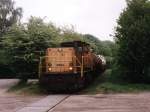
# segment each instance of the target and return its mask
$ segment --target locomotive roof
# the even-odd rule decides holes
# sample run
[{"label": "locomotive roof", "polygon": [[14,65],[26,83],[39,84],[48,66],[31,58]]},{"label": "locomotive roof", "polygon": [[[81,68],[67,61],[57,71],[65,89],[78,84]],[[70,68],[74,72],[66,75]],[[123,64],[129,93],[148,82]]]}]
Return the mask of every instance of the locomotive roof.
[{"label": "locomotive roof", "polygon": [[72,41],[68,42],[62,42],[61,45],[63,47],[69,47],[82,46],[89,46],[89,44],[85,42],[79,41]]}]

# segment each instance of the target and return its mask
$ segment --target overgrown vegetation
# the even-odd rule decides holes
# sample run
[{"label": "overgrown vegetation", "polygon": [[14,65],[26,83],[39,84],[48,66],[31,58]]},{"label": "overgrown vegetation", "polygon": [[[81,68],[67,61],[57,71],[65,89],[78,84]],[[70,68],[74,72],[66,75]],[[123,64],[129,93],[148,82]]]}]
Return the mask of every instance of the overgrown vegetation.
[{"label": "overgrown vegetation", "polygon": [[57,44],[52,41],[56,38],[57,38],[58,34],[57,35],[58,29],[52,24],[45,24],[42,19],[38,18],[31,17],[31,18],[27,24],[21,24],[12,26],[11,28],[3,38],[2,42],[4,47],[2,48],[7,52],[7,56],[10,57],[10,60],[8,64],[11,65],[11,69],[15,72],[17,76],[24,80],[26,80],[29,76],[32,77],[37,77],[38,65],[39,57],[43,55],[44,55],[45,48],[57,46],[55,45]]},{"label": "overgrown vegetation", "polygon": [[114,83],[108,82],[101,83],[97,82],[97,83],[95,82],[94,84],[89,86],[88,88],[83,90],[82,92],[81,90],[81,94],[101,94],[99,93],[108,94],[106,93],[110,94],[123,93],[134,93],[145,92],[149,92],[150,90],[150,85],[148,84],[142,84],[136,83],[138,84],[133,84],[129,83],[125,84]]},{"label": "overgrown vegetation", "polygon": [[100,76],[97,78],[96,79],[93,83],[89,85],[90,86],[86,88],[79,93],[82,94],[110,94],[125,93],[135,93],[146,92],[150,92],[150,86],[149,84],[141,83],[130,83],[126,81],[121,81],[118,79],[114,78],[112,73],[112,69],[107,69],[102,76]]},{"label": "overgrown vegetation", "polygon": [[127,7],[122,13],[118,21],[118,25],[116,29],[115,39],[118,46],[117,53],[115,59],[117,62],[115,66],[115,68],[114,73],[118,75],[122,80],[123,81],[127,82],[142,83],[150,83],[150,36],[150,1],[148,0],[127,0]]},{"label": "overgrown vegetation", "polygon": [[18,94],[29,95],[45,95],[50,93],[48,92],[46,92],[48,91],[44,89],[39,86],[38,81],[33,81],[26,83],[22,83],[22,81],[19,82],[15,85],[11,87],[8,91],[10,93],[14,92],[14,93]]},{"label": "overgrown vegetation", "polygon": [[8,31],[9,31],[9,28],[14,24],[18,22],[19,22],[19,21],[22,16],[22,9],[21,7],[17,7],[16,9],[15,4],[15,2],[11,0],[0,0],[0,37],[1,39],[3,35]]},{"label": "overgrown vegetation", "polygon": [[[45,55],[45,52],[46,48],[51,47],[58,47],[60,42],[66,41],[79,40],[85,41],[91,44],[91,45],[95,50],[98,53],[103,54],[107,54],[107,53],[109,49],[108,44],[104,42],[105,44],[106,45],[101,44],[103,43],[95,37],[91,35],[89,36],[93,37],[90,39],[85,35],[80,34],[71,29],[63,27],[63,29],[57,27],[52,23],[45,23],[41,18],[31,17],[28,23],[24,24],[17,24],[13,25],[10,29],[3,37],[2,43],[3,47],[3,51],[6,51],[1,55],[5,55],[5,57],[7,61],[7,63],[3,62],[8,65],[15,75],[16,76],[20,78],[24,81],[26,82],[28,77],[29,78],[33,77],[37,78],[38,71],[39,57]],[[103,51],[101,52],[102,47],[104,47]],[[99,43],[99,46],[94,45]],[[110,43],[114,44],[115,43],[109,42]],[[4,59],[2,56],[2,60]]]},{"label": "overgrown vegetation", "polygon": [[[96,82],[84,91],[93,92],[102,92],[106,93],[113,92],[134,92],[146,90],[150,90],[149,85],[136,83],[150,83],[150,34],[150,0],[126,0],[127,4],[127,8],[123,10],[117,22],[118,24],[115,33],[114,38],[115,42],[107,41],[101,41],[96,37],[90,34],[81,34],[75,31],[73,27],[60,27],[51,22],[44,22],[44,20],[40,18],[35,17],[31,17],[27,23],[21,23],[20,19],[22,15],[22,8],[14,8],[14,2],[11,0],[0,0],[0,13],[0,22],[0,77],[18,77],[26,82],[29,77],[37,78],[38,66],[39,61],[39,57],[45,55],[46,48],[51,47],[58,47],[60,42],[76,40],[84,41],[90,44],[93,49],[95,53],[100,54],[105,56],[107,63],[107,69],[103,76],[105,77],[100,77]],[[37,85],[24,84],[20,84],[13,88],[23,88],[26,90],[31,89],[40,91]],[[132,82],[136,84],[127,84]],[[26,87],[30,86],[31,88]]]},{"label": "overgrown vegetation", "polygon": [[[118,20],[118,24],[116,28],[115,37],[115,52],[112,52],[112,58],[108,58],[106,57],[108,65],[110,65],[104,74],[103,81],[101,79],[102,77],[99,79],[92,85],[87,89],[84,91],[91,93],[97,93],[102,92],[106,93],[127,92],[135,92],[146,91],[150,91],[150,85],[149,87],[150,79],[150,57],[150,50],[149,52],[150,46],[150,15],[150,1],[148,0],[127,0],[127,7],[121,14]],[[111,64],[108,63],[110,62]]]},{"label": "overgrown vegetation", "polygon": [[[37,78],[38,70],[39,57],[45,55],[45,52],[46,48],[51,47],[58,47],[60,43],[64,41],[81,40],[90,43],[93,48],[94,48],[95,52],[102,54],[108,54],[109,52],[109,48],[106,42],[106,45],[103,45],[103,42],[102,42],[95,37],[91,35],[84,35],[74,31],[73,27],[58,27],[54,24],[51,22],[48,23],[43,21],[43,19],[35,17],[31,17],[27,23],[20,23],[18,17],[18,16],[21,17],[21,8],[15,9],[13,9],[15,3],[11,0],[9,0],[2,3],[5,3],[0,5],[7,5],[7,8],[12,7],[12,11],[11,9],[10,11],[12,14],[14,10],[18,13],[15,15],[11,15],[16,19],[11,21],[12,24],[7,28],[8,30],[3,33],[3,35],[1,39],[1,44],[2,48],[0,52],[0,59],[1,71],[0,77],[18,77],[23,80],[22,81],[26,82],[28,78]],[[1,18],[1,22],[3,25],[3,21]],[[16,11],[20,11],[20,13],[18,12]],[[8,3],[9,5],[6,4]],[[0,9],[3,10],[5,9]],[[8,15],[10,14],[5,14]],[[111,43],[113,42],[108,42]],[[12,74],[14,75],[9,75]]]}]

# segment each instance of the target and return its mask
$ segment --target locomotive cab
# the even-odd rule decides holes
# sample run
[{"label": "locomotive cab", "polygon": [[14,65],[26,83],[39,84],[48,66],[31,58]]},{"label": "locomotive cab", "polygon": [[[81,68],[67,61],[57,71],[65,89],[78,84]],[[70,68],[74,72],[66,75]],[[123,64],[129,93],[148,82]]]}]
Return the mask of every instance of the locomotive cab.
[{"label": "locomotive cab", "polygon": [[[41,58],[40,69],[39,71],[40,75],[45,74],[64,74],[77,73],[81,72],[82,66],[86,69],[88,66],[86,65],[90,65],[91,68],[92,64],[91,66],[92,62],[90,54],[91,56],[89,45],[84,42],[79,41],[76,41],[72,42],[67,42],[61,43],[61,46],[57,48],[47,48],[46,52],[46,56],[45,56]],[[84,61],[84,65],[82,65],[83,63]]]},{"label": "locomotive cab", "polygon": [[[95,65],[99,65],[95,63],[97,57],[91,52],[89,44],[79,41],[74,41],[72,42],[65,42],[61,43],[60,47],[56,48],[48,48],[46,51],[46,56],[42,57],[41,56],[39,67],[39,78],[41,83],[47,84],[50,86],[54,87],[54,85],[60,84],[59,87],[63,85],[68,85],[80,83],[80,84],[84,85],[85,84],[81,83],[85,81],[86,74],[90,72],[90,73],[96,69]],[[90,74],[90,77],[92,77],[92,74]]]},{"label": "locomotive cab", "polygon": [[65,48],[48,48],[46,52],[46,73],[49,74],[65,74],[74,72],[73,69],[73,63],[74,59],[73,59],[75,51],[74,50],[72,47],[69,47]]}]

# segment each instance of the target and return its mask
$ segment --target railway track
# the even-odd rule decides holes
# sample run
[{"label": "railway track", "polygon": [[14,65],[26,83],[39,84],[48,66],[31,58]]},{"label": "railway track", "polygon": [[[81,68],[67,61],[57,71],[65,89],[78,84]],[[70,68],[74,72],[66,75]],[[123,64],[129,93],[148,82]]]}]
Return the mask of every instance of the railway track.
[{"label": "railway track", "polygon": [[59,105],[59,104],[63,102],[68,98],[71,96],[69,95],[50,95],[36,102],[26,106],[26,107],[23,108],[15,112],[52,112],[55,107]]},{"label": "railway track", "polygon": [[53,109],[57,106],[71,96],[69,95],[67,96],[60,101],[48,110],[47,112],[52,112]]}]

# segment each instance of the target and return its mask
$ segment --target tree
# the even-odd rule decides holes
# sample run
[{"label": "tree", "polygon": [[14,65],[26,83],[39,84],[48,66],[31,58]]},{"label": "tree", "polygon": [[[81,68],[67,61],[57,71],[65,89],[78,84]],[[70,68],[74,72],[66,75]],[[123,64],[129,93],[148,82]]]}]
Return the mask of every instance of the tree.
[{"label": "tree", "polygon": [[102,41],[101,41],[96,37],[90,34],[87,34],[83,35],[83,41],[84,41],[90,44],[94,51],[95,52],[98,54],[102,54],[102,48],[101,50],[102,46]]},{"label": "tree", "polygon": [[[8,61],[9,63],[8,58],[10,58],[5,55],[7,55],[5,50],[2,48],[5,46],[2,46],[2,39],[1,37],[5,36],[3,35],[7,33],[11,26],[19,21],[22,15],[22,9],[20,7],[16,8],[15,8],[14,4],[15,6],[15,2],[11,0],[0,0],[0,49],[1,47],[0,52],[0,69],[1,73],[0,71],[1,76],[0,77],[4,77],[8,77],[8,75],[11,70],[9,68]],[[7,76],[6,75],[7,73]]]},{"label": "tree", "polygon": [[118,25],[116,29],[115,39],[118,46],[118,52],[116,58],[118,67],[117,65],[117,67],[120,72],[120,76],[126,81],[137,82],[150,82],[150,36],[150,1],[148,0],[127,0],[127,7],[122,13],[118,21]]},{"label": "tree", "polygon": [[61,37],[59,42],[73,41],[78,40],[82,40],[82,34],[79,33],[75,31],[73,26],[72,25],[70,26],[62,26],[64,27],[60,28],[61,32],[61,36],[59,37]]},{"label": "tree", "polygon": [[22,8],[18,7],[19,8],[15,8],[15,2],[11,0],[0,0],[0,37],[2,37],[8,30],[14,23],[18,23],[17,22],[22,16]]},{"label": "tree", "polygon": [[28,23],[24,24],[15,25],[8,31],[4,37],[3,41],[3,46],[5,46],[5,51],[7,51],[7,54],[10,58],[9,63],[16,74],[21,78],[23,82],[26,82],[29,77],[38,77],[38,71],[39,57],[45,55],[46,48],[51,47],[55,47],[56,45],[55,39],[59,34],[59,30],[51,23],[44,23],[42,19],[40,18],[31,17]]},{"label": "tree", "polygon": [[93,47],[95,52],[98,54],[100,54],[106,56],[112,56],[113,51],[115,46],[115,43],[111,41],[102,41],[98,39],[98,38],[94,36],[89,34],[85,34],[84,36],[83,34],[83,41],[84,41],[88,43]]}]

